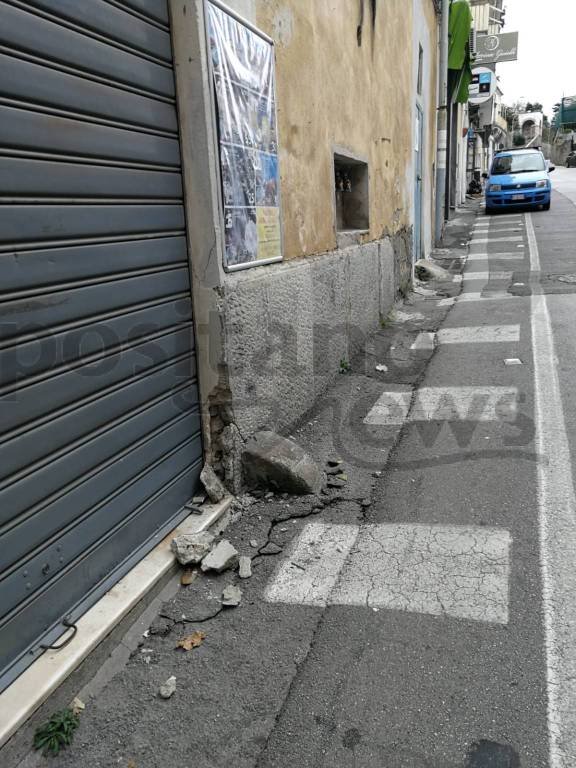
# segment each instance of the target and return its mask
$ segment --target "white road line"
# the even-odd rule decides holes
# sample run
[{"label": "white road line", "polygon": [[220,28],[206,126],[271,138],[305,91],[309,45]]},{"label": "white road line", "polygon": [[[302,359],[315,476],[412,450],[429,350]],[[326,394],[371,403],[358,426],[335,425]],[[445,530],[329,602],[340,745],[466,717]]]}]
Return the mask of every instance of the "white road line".
[{"label": "white road line", "polygon": [[509,582],[509,552],[511,540],[509,531],[476,527],[404,524],[368,525],[362,528],[348,561],[329,600],[330,604],[363,606],[431,615],[445,615],[457,618],[503,624],[508,624]]},{"label": "white road line", "polygon": [[325,606],[350,551],[358,535],[359,530],[357,526],[314,523],[306,526],[287,560],[282,563],[274,579],[268,586],[265,592],[265,599],[269,602],[291,603],[315,606]]},{"label": "white road line", "polygon": [[525,258],[523,255],[516,252],[510,253],[496,253],[478,252],[480,253],[469,254],[467,261],[481,261],[490,259],[491,260],[510,260],[521,261]]},{"label": "white road line", "polygon": [[478,422],[513,421],[516,415],[518,393],[516,388],[502,387],[440,387],[420,388],[413,393],[409,392],[388,391],[383,393],[365,418],[364,423],[377,426],[402,425],[407,421],[414,422],[445,421],[471,421]]},{"label": "white road line", "polygon": [[518,242],[524,239],[520,236],[509,236],[511,237],[493,238],[473,238],[471,241],[471,245],[488,244],[500,243],[509,242]]},{"label": "white road line", "polygon": [[[545,295],[533,295],[531,299],[536,415],[536,445],[538,454],[542,457],[538,464],[538,487],[540,550],[543,590],[543,606],[546,642],[548,703],[548,722],[550,739],[549,768],[572,768],[576,763],[576,522],[575,514],[576,504],[571,464],[571,457],[564,416],[552,328]],[[526,222],[530,252],[531,272],[540,273],[539,251],[531,216],[527,216]]]},{"label": "white road line", "polygon": [[451,526],[408,524],[388,524],[359,526],[315,523],[305,527],[290,553],[265,591],[265,599],[271,602],[319,606],[346,605],[393,610],[503,624],[507,624],[509,611],[510,535],[506,530],[472,526]]},{"label": "white road line", "polygon": [[[484,302],[489,301],[499,301],[518,298],[506,292],[498,293],[494,292],[490,295],[485,295],[479,292],[468,292],[466,293],[462,293],[460,296],[456,297],[457,303],[466,302],[471,302],[480,301]],[[442,299],[438,304],[438,306],[448,306],[442,304]]]},{"label": "white road line", "polygon": [[482,280],[486,282],[497,280],[511,280],[513,274],[512,272],[496,271],[484,271],[480,272],[468,271],[464,273],[463,278],[465,282],[476,280]]},{"label": "white road line", "polygon": [[485,225],[477,225],[473,228],[473,232],[478,233],[491,233],[489,234],[495,233],[518,232],[522,232],[522,223],[518,222],[517,224],[511,224],[507,226]]},{"label": "white road line", "polygon": [[453,344],[496,343],[515,343],[520,341],[520,325],[505,325],[503,326],[489,326],[450,328],[441,329],[437,335],[439,344]]}]

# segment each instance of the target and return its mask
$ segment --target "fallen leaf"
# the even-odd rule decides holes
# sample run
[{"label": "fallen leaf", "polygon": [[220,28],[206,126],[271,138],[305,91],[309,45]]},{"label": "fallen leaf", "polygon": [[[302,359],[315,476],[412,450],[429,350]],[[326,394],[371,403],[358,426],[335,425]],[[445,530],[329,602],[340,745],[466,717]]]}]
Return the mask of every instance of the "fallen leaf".
[{"label": "fallen leaf", "polygon": [[176,648],[180,648],[186,651],[190,651],[201,646],[206,636],[204,632],[196,631],[189,636],[179,641]]},{"label": "fallen leaf", "polygon": [[127,768],[137,768],[136,763],[132,760],[130,760],[127,765]]}]

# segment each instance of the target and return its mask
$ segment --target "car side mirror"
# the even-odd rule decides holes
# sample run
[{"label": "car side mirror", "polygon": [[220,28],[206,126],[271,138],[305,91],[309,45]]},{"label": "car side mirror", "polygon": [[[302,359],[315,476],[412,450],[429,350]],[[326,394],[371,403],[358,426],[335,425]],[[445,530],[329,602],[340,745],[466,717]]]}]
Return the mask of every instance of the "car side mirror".
[{"label": "car side mirror", "polygon": [[488,179],[489,177],[489,176],[486,172],[482,173],[482,178],[484,179]]}]

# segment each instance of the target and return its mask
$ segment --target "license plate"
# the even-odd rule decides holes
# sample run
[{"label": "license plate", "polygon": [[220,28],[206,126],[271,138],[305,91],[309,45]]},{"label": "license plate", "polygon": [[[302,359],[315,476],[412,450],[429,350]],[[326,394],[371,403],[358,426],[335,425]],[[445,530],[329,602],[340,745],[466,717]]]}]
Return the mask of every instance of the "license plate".
[{"label": "license plate", "polygon": [[525,199],[525,195],[521,194],[516,194],[518,195],[512,195],[512,200],[515,201],[523,200]]}]

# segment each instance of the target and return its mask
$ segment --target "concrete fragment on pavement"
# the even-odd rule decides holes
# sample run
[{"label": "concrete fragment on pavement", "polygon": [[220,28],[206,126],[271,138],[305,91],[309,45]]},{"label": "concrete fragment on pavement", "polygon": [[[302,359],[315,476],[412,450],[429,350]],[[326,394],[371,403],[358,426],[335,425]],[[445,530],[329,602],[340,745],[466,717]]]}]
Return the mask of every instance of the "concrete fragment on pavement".
[{"label": "concrete fragment on pavement", "polygon": [[229,585],[223,590],[222,597],[222,605],[226,607],[237,607],[241,604],[242,592],[239,587],[233,585]]},{"label": "concrete fragment on pavement", "polygon": [[223,539],[203,560],[201,566],[202,572],[211,571],[221,573],[226,570],[234,568],[238,564],[239,554],[229,541]]},{"label": "concrete fragment on pavement", "polygon": [[448,271],[438,265],[427,259],[419,259],[415,265],[415,275],[421,280],[451,280],[452,276]]},{"label": "concrete fragment on pavement", "polygon": [[160,687],[159,692],[160,697],[164,699],[170,699],[176,691],[176,676],[172,676],[165,681]]},{"label": "concrete fragment on pavement", "polygon": [[249,579],[252,575],[251,562],[252,562],[251,558],[247,556],[241,556],[239,559],[239,575],[241,579]]},{"label": "concrete fragment on pavement", "polygon": [[180,564],[184,566],[199,564],[202,560],[210,551],[215,540],[215,536],[207,531],[199,533],[179,536],[173,539],[171,543],[171,548]]},{"label": "concrete fragment on pavement", "polygon": [[214,503],[219,503],[226,496],[226,490],[220,479],[219,479],[210,465],[206,464],[201,472],[200,479],[210,499]]},{"label": "concrete fragment on pavement", "polygon": [[243,457],[244,468],[247,482],[254,487],[269,487],[278,491],[299,495],[320,493],[323,478],[322,473],[313,459],[295,442],[270,431],[262,431],[257,433],[247,442]]}]

